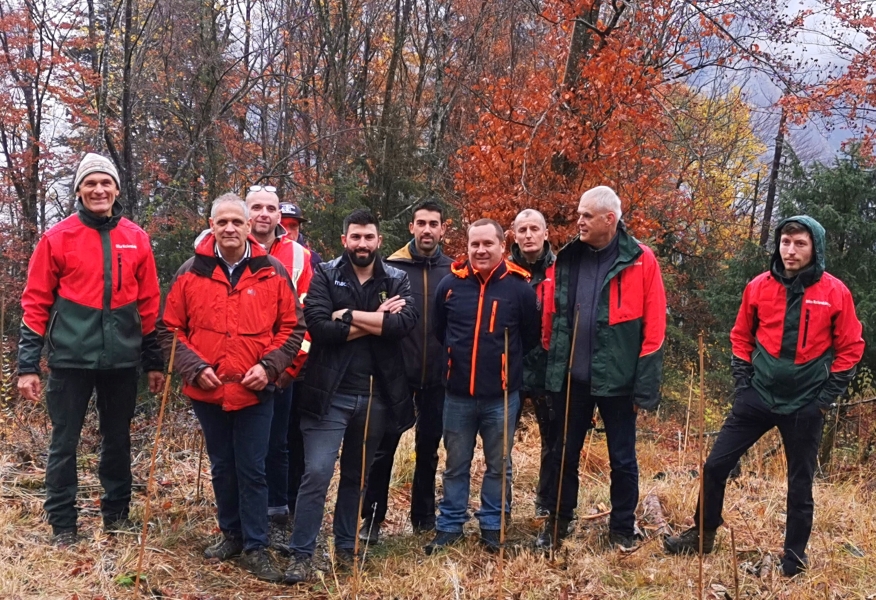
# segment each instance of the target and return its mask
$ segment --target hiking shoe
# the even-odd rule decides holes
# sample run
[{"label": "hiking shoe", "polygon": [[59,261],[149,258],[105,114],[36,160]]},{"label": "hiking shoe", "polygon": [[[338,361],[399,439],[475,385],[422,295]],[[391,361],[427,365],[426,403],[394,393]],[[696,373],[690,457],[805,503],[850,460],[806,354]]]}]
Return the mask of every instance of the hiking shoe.
[{"label": "hiking shoe", "polygon": [[501,547],[500,530],[490,530],[480,529],[480,543],[487,552],[494,553],[498,553]]},{"label": "hiking shoe", "polygon": [[[699,531],[696,527],[692,527],[678,536],[668,536],[664,538],[664,549],[666,553],[675,555],[682,554],[698,554],[700,541]],[[705,530],[703,534],[703,553],[706,554],[713,552],[716,535],[716,530],[709,531]]]},{"label": "hiking shoe", "polygon": [[542,518],[550,518],[551,512],[548,508],[541,506],[536,506],[535,511],[535,518],[541,519]]},{"label": "hiking shoe", "polygon": [[[356,564],[354,549],[342,548],[335,548],[334,563],[335,572],[351,572]],[[361,561],[358,562],[361,566]]]},{"label": "hiking shoe", "polygon": [[[288,545],[289,540],[288,521],[288,515],[271,515],[269,519],[268,539],[270,548],[278,552],[284,556],[290,556],[290,551]],[[285,517],[285,519],[275,519],[275,517]]]},{"label": "hiking shoe", "polygon": [[538,550],[547,551],[551,550],[554,546],[554,530],[556,524],[557,534],[557,539],[556,548],[560,547],[563,541],[570,534],[570,520],[560,518],[558,522],[549,517],[543,524],[536,538],[535,545]]},{"label": "hiking shoe", "polygon": [[458,543],[464,539],[464,534],[461,532],[449,532],[437,531],[436,535],[432,541],[423,548],[426,555],[431,555],[437,551],[454,544]]},{"label": "hiking shoe", "polygon": [[358,534],[359,540],[369,545],[375,545],[379,543],[380,524],[372,520],[366,518],[363,522]]},{"label": "hiking shoe", "polygon": [[247,570],[260,580],[276,583],[283,581],[284,577],[283,573],[273,564],[267,551],[264,547],[258,549],[249,551],[243,554],[239,561],[240,566]]},{"label": "hiking shoe", "polygon": [[126,516],[122,517],[114,518],[103,518],[103,527],[105,532],[110,534],[117,533],[139,533],[142,529],[142,524],[135,521]]},{"label": "hiking shoe", "polygon": [[217,559],[224,561],[240,555],[243,550],[243,543],[241,539],[224,536],[222,540],[206,548],[203,555],[207,559]]},{"label": "hiking shoe", "polygon": [[628,536],[615,531],[609,531],[608,540],[610,546],[618,546],[624,550],[634,549],[636,545],[636,539],[634,535]]},{"label": "hiking shoe", "polygon": [[435,521],[434,520],[430,521],[418,522],[416,523],[412,522],[412,526],[414,534],[420,534],[435,531],[436,525]]},{"label": "hiking shoe", "polygon": [[308,578],[312,569],[312,561],[311,557],[304,554],[297,554],[296,552],[293,556],[285,572],[284,582],[288,584],[295,584],[305,582]]},{"label": "hiking shoe", "polygon": [[785,577],[794,577],[808,569],[808,558],[805,553],[800,558],[793,552],[786,550],[781,562],[782,572]]},{"label": "hiking shoe", "polygon": [[65,549],[75,545],[81,540],[76,528],[70,529],[55,529],[49,543],[57,548],[61,549]]}]

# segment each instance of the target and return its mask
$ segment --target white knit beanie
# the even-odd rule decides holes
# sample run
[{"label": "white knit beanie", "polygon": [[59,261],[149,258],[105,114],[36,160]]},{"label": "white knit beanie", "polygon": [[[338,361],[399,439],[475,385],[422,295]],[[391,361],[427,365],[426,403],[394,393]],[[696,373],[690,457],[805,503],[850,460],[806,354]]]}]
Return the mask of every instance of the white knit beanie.
[{"label": "white knit beanie", "polygon": [[120,182],[118,173],[114,164],[108,159],[100,155],[93,153],[87,153],[80,163],[76,173],[73,189],[75,194],[83,180],[90,174],[98,172],[110,175],[114,180],[120,190]]}]

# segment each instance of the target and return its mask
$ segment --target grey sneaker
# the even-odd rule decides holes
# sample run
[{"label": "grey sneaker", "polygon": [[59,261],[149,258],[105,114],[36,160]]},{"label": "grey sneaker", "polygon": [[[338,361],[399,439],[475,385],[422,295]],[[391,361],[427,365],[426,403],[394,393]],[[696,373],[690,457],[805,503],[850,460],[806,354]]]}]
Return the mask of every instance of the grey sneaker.
[{"label": "grey sneaker", "polygon": [[268,536],[270,548],[278,552],[284,556],[290,556],[290,551],[288,545],[290,533],[288,527],[288,515],[276,515],[286,517],[285,519],[275,519],[273,515],[269,520],[269,525]]},{"label": "grey sneaker", "polygon": [[103,525],[104,531],[110,534],[119,533],[139,533],[142,529],[142,523],[137,522],[126,516],[114,519],[112,518],[103,518]]},{"label": "grey sneaker", "polygon": [[312,567],[312,557],[302,554],[294,554],[285,572],[284,578],[284,582],[288,584],[295,584],[304,582],[309,578]]},{"label": "grey sneaker", "polygon": [[206,548],[203,555],[207,559],[217,559],[224,561],[240,555],[243,550],[243,543],[241,539],[224,536],[222,540]]},{"label": "grey sneaker", "polygon": [[[664,538],[664,550],[669,554],[677,555],[680,554],[699,554],[700,537],[698,528],[692,527],[678,536],[668,536]],[[703,533],[703,553],[708,554],[713,552],[716,535],[716,530],[708,531],[706,529]]]},{"label": "grey sneaker", "polygon": [[244,553],[238,563],[257,578],[261,580],[276,583],[283,581],[284,577],[283,573],[273,564],[266,549],[261,548]]}]

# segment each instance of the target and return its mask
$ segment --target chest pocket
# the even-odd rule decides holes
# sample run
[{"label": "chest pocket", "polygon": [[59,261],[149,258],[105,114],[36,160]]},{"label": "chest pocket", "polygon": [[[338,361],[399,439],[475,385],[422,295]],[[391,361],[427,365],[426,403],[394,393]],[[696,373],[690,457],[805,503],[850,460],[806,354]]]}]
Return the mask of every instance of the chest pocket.
[{"label": "chest pocket", "polygon": [[238,333],[242,335],[255,335],[273,332],[273,328],[277,318],[279,308],[275,285],[279,279],[275,276],[271,276],[267,280],[263,280],[255,284],[235,291],[239,295],[238,328]]},{"label": "chest pocket", "polygon": [[114,243],[111,256],[113,306],[122,306],[136,301],[138,297],[139,285],[137,270],[139,261],[138,250],[130,248],[120,248]]},{"label": "chest pocket", "polygon": [[616,274],[609,282],[609,321],[610,325],[642,318],[644,301],[644,284],[643,280],[644,272],[641,260],[637,259],[635,263]]},{"label": "chest pocket", "polygon": [[821,354],[832,342],[832,334],[834,310],[827,298],[805,298],[801,309],[798,347],[804,358],[808,359]]}]

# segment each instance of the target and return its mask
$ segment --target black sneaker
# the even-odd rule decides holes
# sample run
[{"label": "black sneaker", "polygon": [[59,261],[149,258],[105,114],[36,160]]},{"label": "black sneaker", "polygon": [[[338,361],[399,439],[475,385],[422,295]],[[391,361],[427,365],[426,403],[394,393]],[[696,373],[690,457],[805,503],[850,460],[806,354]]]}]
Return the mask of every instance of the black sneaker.
[{"label": "black sneaker", "polygon": [[609,546],[617,546],[624,550],[630,550],[636,547],[636,537],[633,535],[628,536],[615,531],[610,531],[608,537]]},{"label": "black sneaker", "polygon": [[207,559],[218,559],[223,561],[240,555],[243,550],[243,543],[241,539],[224,536],[222,540],[206,548],[203,555]]},{"label": "black sneaker", "polygon": [[[353,568],[356,563],[354,550],[346,548],[336,548],[334,555],[334,568],[336,572],[352,572]],[[361,561],[359,563],[361,566]]]},{"label": "black sneaker", "polygon": [[[699,554],[700,537],[698,528],[694,527],[684,531],[680,536],[668,536],[664,538],[664,550],[669,554],[677,555],[680,554]],[[708,531],[707,529],[703,534],[703,553],[708,554],[713,552],[716,535],[716,530]]]},{"label": "black sneaker", "polygon": [[540,519],[542,518],[546,518],[550,517],[552,511],[545,507],[541,506],[536,506],[535,511],[535,517]]},{"label": "black sneaker", "polygon": [[[536,549],[543,551],[549,551],[553,548],[559,548],[570,533],[571,529],[570,525],[571,520],[559,518],[558,522],[549,517],[543,524],[537,536],[535,543]],[[556,546],[554,546],[554,531],[556,529],[557,535]]]},{"label": "black sneaker", "polygon": [[490,530],[480,529],[480,542],[486,551],[492,553],[498,553],[501,547],[500,534],[500,530]]},{"label": "black sneaker", "polygon": [[436,525],[435,520],[431,521],[425,521],[416,523],[412,522],[412,526],[414,534],[419,534],[431,532],[435,531]]},{"label": "black sneaker", "polygon": [[309,578],[312,567],[312,557],[305,555],[296,553],[293,556],[285,572],[284,582],[288,584],[295,584],[304,582]]},{"label": "black sneaker", "polygon": [[53,530],[53,534],[50,540],[50,544],[60,549],[65,549],[75,545],[81,540],[76,528],[64,529],[57,528]]},{"label": "black sneaker", "polygon": [[808,566],[808,558],[805,553],[800,558],[794,553],[786,550],[781,562],[782,572],[785,577],[793,577],[807,570]]},{"label": "black sneaker", "polygon": [[260,580],[276,583],[283,581],[284,577],[283,573],[273,564],[267,551],[264,547],[258,549],[249,551],[243,554],[239,561],[240,565]]},{"label": "black sneaker", "polygon": [[461,532],[455,533],[449,532],[437,531],[436,535],[430,543],[423,548],[426,555],[431,555],[437,551],[451,545],[458,543],[464,539],[464,534]]},{"label": "black sneaker", "polygon": [[375,545],[379,543],[380,523],[378,523],[366,518],[363,522],[358,534],[359,540],[369,545]]}]

